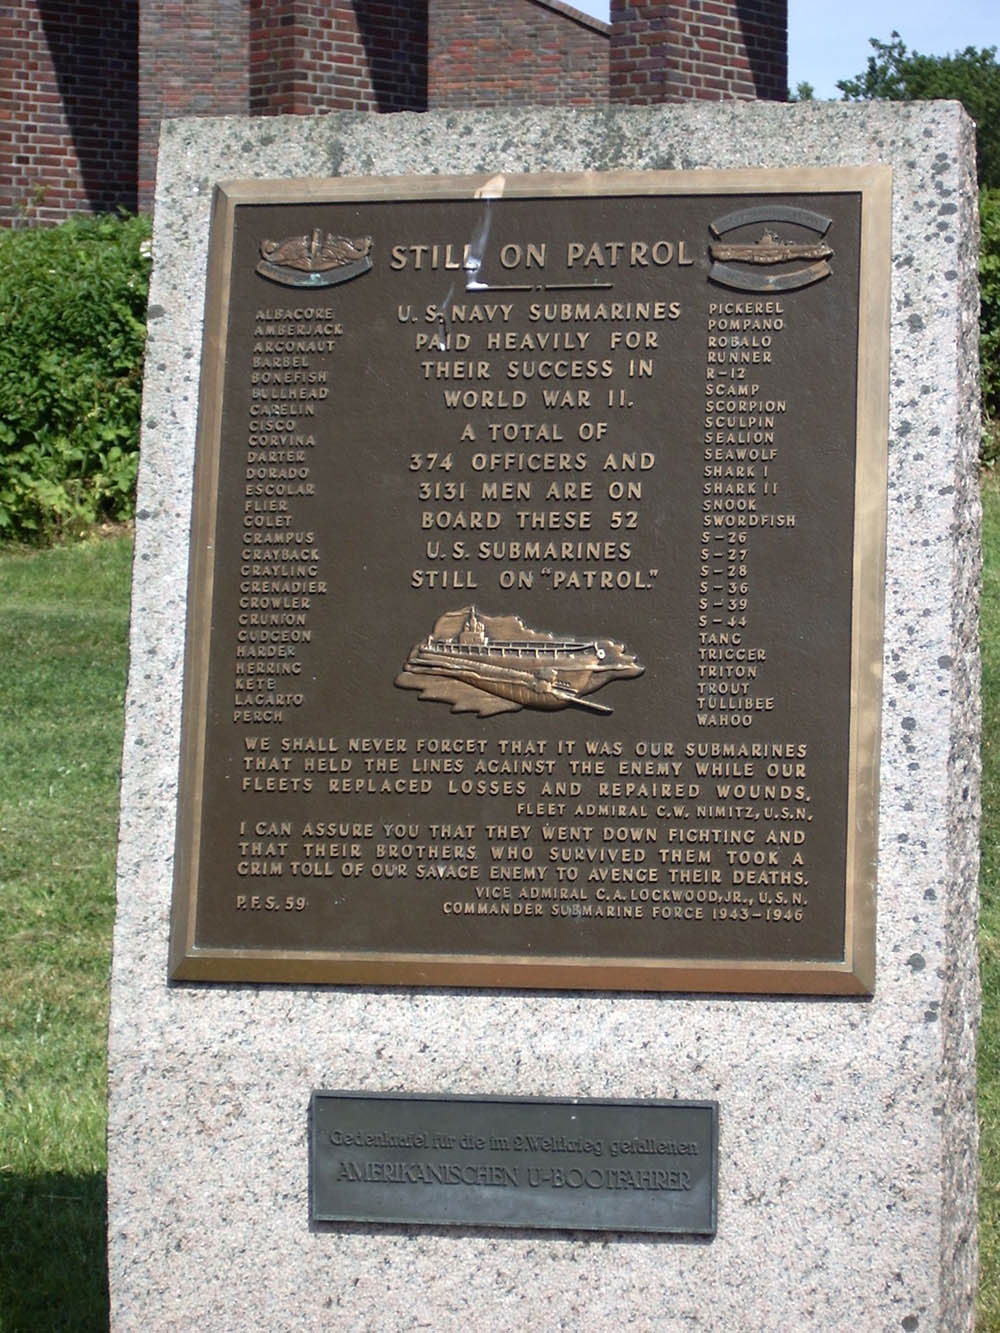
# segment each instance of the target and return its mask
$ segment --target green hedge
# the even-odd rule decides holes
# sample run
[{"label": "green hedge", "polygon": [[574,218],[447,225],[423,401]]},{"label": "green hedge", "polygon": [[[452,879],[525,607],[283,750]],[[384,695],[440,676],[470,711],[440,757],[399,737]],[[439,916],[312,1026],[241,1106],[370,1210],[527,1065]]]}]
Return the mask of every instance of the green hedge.
[{"label": "green hedge", "polygon": [[0,232],[0,539],[39,541],[74,532],[98,520],[126,520],[134,510],[149,258],[149,219],[101,217],[70,221],[55,228]]},{"label": "green hedge", "polygon": [[994,467],[1000,459],[1000,189],[982,190],[980,199],[981,243],[979,272],[981,309],[980,332],[981,379],[984,422],[982,462]]}]

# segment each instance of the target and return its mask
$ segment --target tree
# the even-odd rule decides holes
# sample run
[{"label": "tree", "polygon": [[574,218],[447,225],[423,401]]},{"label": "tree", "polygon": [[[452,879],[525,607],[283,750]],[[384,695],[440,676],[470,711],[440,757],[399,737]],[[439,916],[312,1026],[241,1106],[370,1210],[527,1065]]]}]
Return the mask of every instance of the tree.
[{"label": "tree", "polygon": [[981,455],[983,462],[995,468],[1000,459],[1000,190],[982,190],[980,197],[981,242],[979,270],[980,286],[980,352],[982,396],[986,427]]},{"label": "tree", "polygon": [[924,55],[907,49],[898,32],[893,31],[889,43],[870,38],[875,55],[869,57],[866,71],[852,79],[837,82],[845,100],[920,100],[943,99],[960,101],[977,126],[978,171],[980,184],[992,188],[1000,187],[1000,67],[996,59],[996,46],[979,50],[970,46],[959,52],[944,56]]}]

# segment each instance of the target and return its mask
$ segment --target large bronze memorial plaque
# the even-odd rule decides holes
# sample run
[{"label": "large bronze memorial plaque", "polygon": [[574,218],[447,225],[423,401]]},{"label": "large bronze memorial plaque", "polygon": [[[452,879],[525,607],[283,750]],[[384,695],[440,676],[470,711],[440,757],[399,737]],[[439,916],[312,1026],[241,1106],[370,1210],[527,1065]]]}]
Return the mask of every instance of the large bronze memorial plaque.
[{"label": "large bronze memorial plaque", "polygon": [[174,979],[863,994],[872,991],[886,447],[889,169],[869,167],[814,171],[239,182],[218,188],[212,227],[195,491],[171,970]]}]

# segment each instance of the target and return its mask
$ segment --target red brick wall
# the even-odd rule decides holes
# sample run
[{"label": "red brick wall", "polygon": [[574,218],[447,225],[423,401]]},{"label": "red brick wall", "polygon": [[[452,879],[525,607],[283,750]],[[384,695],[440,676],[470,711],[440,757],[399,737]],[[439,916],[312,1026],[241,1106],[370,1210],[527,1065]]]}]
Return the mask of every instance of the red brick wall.
[{"label": "red brick wall", "polygon": [[15,0],[0,6],[0,224],[59,222],[77,211],[109,211],[119,207],[136,208],[138,0]]},{"label": "red brick wall", "polygon": [[489,4],[474,0],[431,0],[428,37],[428,105],[431,109],[520,104],[591,105],[608,101],[608,26],[557,0],[506,0],[501,4]]},{"label": "red brick wall", "polygon": [[701,99],[707,100],[736,99],[785,100],[787,93],[787,0],[684,0],[680,3],[663,3],[659,0],[611,0],[612,29],[609,92],[611,102],[643,104]]},{"label": "red brick wall", "polygon": [[368,111],[527,104],[590,105],[608,101],[640,103],[721,97],[784,99],[787,79],[787,0],[611,0],[611,26],[589,18],[561,0],[220,0],[8,0],[0,5],[0,224],[58,221],[78,210],[151,209],[159,121],[166,116],[298,113],[337,109]]},{"label": "red brick wall", "polygon": [[247,114],[249,109],[249,29],[246,0],[142,0],[139,39],[142,56],[139,77],[139,208],[151,211],[159,124],[162,118],[195,115]]},{"label": "red brick wall", "polygon": [[427,0],[278,0],[250,0],[250,114],[303,114],[335,109],[383,112],[426,109]]}]

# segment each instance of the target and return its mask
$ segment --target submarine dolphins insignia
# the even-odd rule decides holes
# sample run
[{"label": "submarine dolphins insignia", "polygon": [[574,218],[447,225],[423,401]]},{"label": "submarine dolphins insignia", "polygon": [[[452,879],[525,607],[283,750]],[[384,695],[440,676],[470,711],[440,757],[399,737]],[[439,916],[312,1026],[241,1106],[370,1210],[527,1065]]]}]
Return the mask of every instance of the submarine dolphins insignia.
[{"label": "submarine dolphins insignia", "polygon": [[290,237],[282,241],[264,240],[260,243],[261,260],[256,267],[257,272],[268,279],[289,286],[308,288],[329,286],[348,281],[365,273],[373,266],[370,256],[372,241],[371,236],[354,239],[334,235],[316,227],[310,234]]},{"label": "submarine dolphins insignia", "polygon": [[450,703],[454,712],[476,712],[481,716],[527,708],[554,710],[574,706],[605,714],[613,710],[586,697],[613,680],[638,677],[645,670],[623,646],[608,639],[558,636],[528,628],[518,616],[493,617],[480,614],[473,605],[441,615],[428,636],[413,647],[395,684],[402,688],[420,690],[420,698]]},{"label": "submarine dolphins insignia", "polygon": [[[713,263],[708,275],[711,280],[721,285],[739,290],[762,292],[788,291],[807,286],[826,277],[832,272],[829,262],[835,251],[823,240],[832,223],[832,219],[806,209],[771,204],[738,210],[712,222],[709,228],[717,240],[708,246]],[[772,228],[779,223],[814,232],[814,239],[803,241],[781,239]],[[755,240],[722,241],[722,237],[738,229],[761,225],[765,228]],[[798,260],[817,261],[802,267],[789,268],[789,262]],[[771,267],[782,266],[770,272],[757,272],[762,266]],[[752,266],[746,269],[735,264]]]}]

